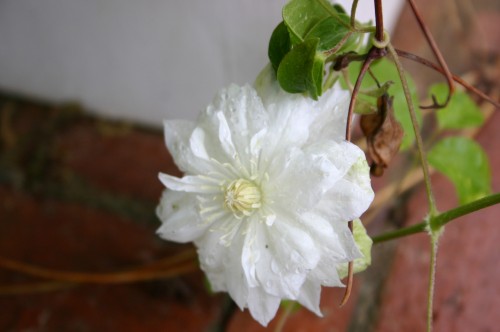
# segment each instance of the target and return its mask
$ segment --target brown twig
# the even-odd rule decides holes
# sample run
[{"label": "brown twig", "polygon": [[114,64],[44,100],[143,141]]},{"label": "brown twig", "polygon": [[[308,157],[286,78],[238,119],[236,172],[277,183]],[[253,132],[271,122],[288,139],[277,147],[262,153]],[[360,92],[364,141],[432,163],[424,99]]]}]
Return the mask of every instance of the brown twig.
[{"label": "brown twig", "polygon": [[78,284],[67,282],[49,281],[47,282],[24,283],[22,284],[0,285],[0,296],[15,295],[27,294],[49,292],[72,288]]},{"label": "brown twig", "polygon": [[423,109],[431,109],[442,108],[446,107],[449,102],[454,91],[453,77],[448,67],[446,62],[443,57],[430,31],[424,22],[413,0],[408,0],[411,7],[413,13],[431,49],[439,63],[441,67],[443,75],[445,75],[448,84],[449,92],[444,104],[439,104],[433,95],[433,104],[428,106],[419,106]]},{"label": "brown twig", "polygon": [[[500,103],[495,101],[490,97],[478,89],[468,83],[460,77],[451,73],[451,76],[454,81],[461,85],[470,92],[474,93],[491,104],[497,108],[500,108]],[[402,57],[419,63],[435,70],[443,74],[444,74],[444,70],[436,64],[426,59],[419,56],[402,50],[396,49],[397,54]]]},{"label": "brown twig", "polygon": [[174,257],[180,264],[170,264],[166,267],[164,262],[161,269],[152,269],[153,265],[148,265],[134,269],[119,272],[101,273],[94,273],[63,271],[41,267],[10,259],[5,258],[0,256],[0,267],[9,270],[37,277],[71,283],[116,284],[154,280],[172,277],[197,270],[197,265],[196,261],[184,253],[180,253],[186,257],[182,259]]},{"label": "brown twig", "polygon": [[[340,307],[344,306],[347,302],[350,297],[351,291],[352,293],[353,279],[353,273],[354,261],[349,261],[348,264],[348,276],[347,283],[343,298],[342,299],[340,305]],[[353,222],[349,220],[348,226],[352,234],[353,230]]]},{"label": "brown twig", "polygon": [[383,18],[382,1],[380,0],[374,0],[375,10],[375,18],[376,24],[375,39],[381,42],[384,40],[384,29]]}]

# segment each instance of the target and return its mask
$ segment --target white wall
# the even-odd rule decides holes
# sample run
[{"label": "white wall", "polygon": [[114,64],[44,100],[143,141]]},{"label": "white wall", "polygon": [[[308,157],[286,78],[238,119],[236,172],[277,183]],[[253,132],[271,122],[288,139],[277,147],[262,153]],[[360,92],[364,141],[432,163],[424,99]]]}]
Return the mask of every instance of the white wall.
[{"label": "white wall", "polygon": [[[103,114],[160,125],[163,118],[192,118],[211,101],[216,91],[232,82],[239,83],[252,82],[259,71],[267,62],[267,45],[271,32],[281,19],[281,8],[287,0],[50,0],[0,0],[0,88],[55,100],[79,100],[87,107]],[[385,0],[386,24],[390,28],[402,4],[401,0]],[[372,17],[373,0],[360,0],[358,19],[363,20]],[[350,5],[351,0],[344,0],[344,4]]]}]

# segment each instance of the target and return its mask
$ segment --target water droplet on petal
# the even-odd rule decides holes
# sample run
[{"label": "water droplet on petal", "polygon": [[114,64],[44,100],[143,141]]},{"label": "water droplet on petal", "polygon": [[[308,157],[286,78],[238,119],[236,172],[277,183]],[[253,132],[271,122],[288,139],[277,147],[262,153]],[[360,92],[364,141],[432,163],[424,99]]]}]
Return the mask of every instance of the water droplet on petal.
[{"label": "water droplet on petal", "polygon": [[273,273],[280,274],[280,268],[278,263],[274,260],[271,263],[271,270]]},{"label": "water droplet on petal", "polygon": [[276,215],[272,214],[265,217],[265,222],[267,226],[272,226],[276,218]]}]

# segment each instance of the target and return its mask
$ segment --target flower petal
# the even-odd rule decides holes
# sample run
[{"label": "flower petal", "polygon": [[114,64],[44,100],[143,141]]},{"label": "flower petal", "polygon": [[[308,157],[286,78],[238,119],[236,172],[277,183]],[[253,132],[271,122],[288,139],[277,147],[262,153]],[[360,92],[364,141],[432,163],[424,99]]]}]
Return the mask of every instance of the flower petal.
[{"label": "flower petal", "polygon": [[191,150],[195,156],[203,160],[204,160],[208,161],[210,158],[206,150],[205,145],[205,133],[203,129],[199,127],[196,127],[193,131],[190,137],[189,141]]},{"label": "flower petal", "polygon": [[343,179],[339,180],[332,189],[325,193],[325,194],[316,209],[328,219],[343,221],[349,221],[360,217],[367,209],[374,198],[374,194],[370,184],[369,168],[364,158],[360,158],[350,169]]},{"label": "flower petal", "polygon": [[157,232],[161,237],[165,239],[183,243],[193,241],[202,235],[206,230],[209,225],[203,224],[195,208],[196,201],[194,196],[182,192],[178,192],[169,190],[165,190],[156,211],[158,216],[163,223]]},{"label": "flower petal", "polygon": [[344,140],[347,120],[347,116],[350,99],[350,93],[335,86],[328,90],[321,96],[316,105],[314,114],[315,116],[310,126],[310,130],[311,134],[309,138],[309,142],[315,142],[324,139],[332,139],[340,142]]},{"label": "flower petal", "polygon": [[164,132],[166,145],[175,163],[182,172],[196,174],[203,173],[210,169],[206,162],[199,158],[198,151],[192,151],[193,144],[189,142],[191,135],[195,129],[195,123],[183,120],[166,120],[164,123]]},{"label": "flower petal", "polygon": [[259,258],[256,264],[256,272],[258,280],[265,291],[270,294],[284,298],[294,299],[298,296],[300,289],[306,278],[308,272],[316,266],[320,258],[320,254],[314,241],[308,233],[282,216],[278,215],[277,219],[271,227],[261,223],[257,227],[256,237],[251,250],[259,253]]},{"label": "flower petal", "polygon": [[249,288],[242,265],[243,238],[245,229],[241,223],[233,225],[237,228],[234,235],[234,239],[228,243],[221,240],[227,233],[222,229],[214,225],[204,236],[198,239],[195,243],[198,248],[198,255],[199,253],[201,267],[205,272],[214,291],[227,291],[238,306],[243,310],[247,306],[248,288]]},{"label": "flower petal", "polygon": [[304,138],[309,142],[315,142],[322,139],[333,139],[341,142],[345,137],[345,132],[348,107],[350,99],[350,93],[336,86],[324,92],[317,102],[308,97],[301,94],[291,94],[282,90],[276,78],[274,70],[269,64],[261,72],[257,78],[254,85],[259,95],[262,99],[264,107],[272,113],[276,113],[281,118],[276,118],[270,123],[276,123],[276,120],[285,121],[285,115],[293,117],[292,121],[278,122],[277,123],[287,123],[286,128],[290,128],[289,133],[298,132],[297,139],[293,142],[300,142],[304,143]]},{"label": "flower petal", "polygon": [[319,306],[320,304],[321,286],[319,283],[308,280],[303,284],[300,293],[297,299],[299,303],[317,315],[323,317]]},{"label": "flower petal", "polygon": [[305,211],[318,204],[325,193],[335,186],[338,181],[347,173],[352,166],[363,154],[361,150],[350,143],[345,141],[340,143],[330,140],[321,142],[305,147],[303,151],[297,148],[291,149],[286,153],[276,156],[267,171],[270,178],[269,185],[265,190],[274,202],[285,209],[291,209],[295,211]]},{"label": "flower petal", "polygon": [[160,173],[159,176],[160,181],[168,188],[175,191],[181,191],[194,193],[215,194],[221,193],[221,187],[217,184],[216,180],[208,177],[196,176],[185,176],[181,178],[176,177],[168,175],[169,174]]},{"label": "flower petal", "polygon": [[244,165],[248,166],[251,160],[250,141],[252,137],[264,128],[267,127],[269,115],[265,110],[260,99],[254,89],[248,85],[241,87],[232,84],[229,88],[221,90],[214,99],[205,112],[200,115],[199,122],[207,132],[207,150],[210,156],[223,163],[230,163],[234,166],[239,169]]},{"label": "flower petal", "polygon": [[260,288],[256,287],[249,290],[248,299],[248,307],[251,315],[255,319],[263,326],[267,326],[270,320],[275,316],[280,304],[281,298],[268,294]]}]

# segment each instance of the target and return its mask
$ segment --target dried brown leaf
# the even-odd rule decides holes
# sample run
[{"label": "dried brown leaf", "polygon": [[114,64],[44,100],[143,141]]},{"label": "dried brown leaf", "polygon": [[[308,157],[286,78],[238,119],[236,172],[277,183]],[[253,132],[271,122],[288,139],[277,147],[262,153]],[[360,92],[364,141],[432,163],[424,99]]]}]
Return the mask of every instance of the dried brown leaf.
[{"label": "dried brown leaf", "polygon": [[393,103],[393,98],[386,93],[377,99],[377,112],[373,114],[362,115],[360,121],[361,128],[367,140],[368,152],[368,156],[372,161],[371,170],[371,174],[375,176],[381,176],[393,157],[398,152],[404,133],[400,123],[394,118]]}]

